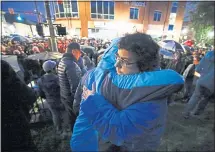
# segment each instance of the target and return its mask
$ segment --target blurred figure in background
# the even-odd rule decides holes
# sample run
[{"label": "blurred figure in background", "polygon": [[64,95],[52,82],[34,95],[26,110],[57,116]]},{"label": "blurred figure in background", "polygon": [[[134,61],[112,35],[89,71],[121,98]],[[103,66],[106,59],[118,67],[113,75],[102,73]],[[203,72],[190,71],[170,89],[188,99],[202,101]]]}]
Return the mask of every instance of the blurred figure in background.
[{"label": "blurred figure in background", "polygon": [[2,89],[1,90],[1,104],[2,108],[1,115],[2,113],[1,122],[1,127],[2,142],[1,147],[2,145],[2,151],[7,152],[36,152],[37,150],[33,142],[31,135],[29,123],[30,121],[30,117],[29,110],[33,107],[33,103],[36,101],[36,97],[33,91],[17,77],[16,73],[8,63],[2,60],[1,61],[1,80],[2,78],[1,85]]},{"label": "blurred figure in background", "polygon": [[61,111],[60,91],[59,80],[57,75],[56,74],[56,69],[55,71],[56,63],[56,62],[50,60],[43,62],[43,70],[47,73],[41,77],[38,81],[37,83],[39,88],[39,93],[41,97],[45,94],[45,98],[48,104],[49,108],[50,112],[51,111],[53,123],[57,131],[59,132],[61,128],[61,120],[60,115],[61,117],[60,109]]},{"label": "blurred figure in background", "polygon": [[14,50],[13,53],[15,55],[20,55],[22,53],[18,50]]},{"label": "blurred figure in background", "polygon": [[33,46],[32,49],[33,53],[40,53],[40,51],[38,47],[37,46]]},{"label": "blurred figure in background", "polygon": [[189,101],[185,109],[184,116],[185,118],[189,118],[189,117],[191,113],[194,109],[199,102],[199,104],[197,110],[192,113],[198,115],[203,112],[205,108],[209,101],[209,97],[210,99],[214,94],[214,55],[214,51],[209,51],[200,62],[198,66],[196,67],[194,75],[195,75],[194,82],[196,85],[194,92]]},{"label": "blurred figure in background", "polygon": [[81,56],[78,61],[77,60],[78,65],[80,68],[82,72],[82,77],[86,72],[86,70],[83,62],[83,58]]},{"label": "blurred figure in background", "polygon": [[86,70],[88,71],[94,68],[95,66],[93,62],[91,61],[89,57],[85,55],[86,56],[83,56],[82,60],[83,58],[83,65],[84,65]]},{"label": "blurred figure in background", "polygon": [[73,129],[74,124],[76,119],[76,115],[74,114],[73,109],[72,110],[73,104],[74,96],[80,80],[82,76],[82,72],[81,69],[78,64],[78,60],[79,60],[81,56],[80,45],[77,43],[70,43],[67,48],[67,51],[63,56],[58,66],[58,73],[60,88],[61,101],[64,105],[67,115],[63,117],[64,125],[64,133],[66,136],[67,132],[71,132]]},{"label": "blurred figure in background", "polygon": [[198,54],[196,53],[194,54],[193,55],[193,64],[196,66],[199,64],[200,58]]}]

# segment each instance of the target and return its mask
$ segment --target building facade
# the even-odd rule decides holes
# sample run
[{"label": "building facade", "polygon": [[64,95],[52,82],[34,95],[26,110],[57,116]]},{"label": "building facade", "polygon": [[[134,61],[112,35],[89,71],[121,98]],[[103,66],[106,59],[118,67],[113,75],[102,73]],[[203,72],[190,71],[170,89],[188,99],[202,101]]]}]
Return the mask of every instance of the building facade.
[{"label": "building facade", "polygon": [[101,37],[112,38],[120,36],[123,34],[137,31],[140,32],[145,32],[155,37],[160,37],[165,35],[175,40],[178,40],[180,36],[183,20],[186,2],[181,1],[179,2],[153,2],[155,1],[147,2],[132,2],[124,1],[126,2],[110,1],[90,1],[86,2],[82,1],[62,1],[60,2],[54,2],[54,9],[55,19],[54,23],[67,27],[67,31],[69,35],[79,35],[82,37]]}]

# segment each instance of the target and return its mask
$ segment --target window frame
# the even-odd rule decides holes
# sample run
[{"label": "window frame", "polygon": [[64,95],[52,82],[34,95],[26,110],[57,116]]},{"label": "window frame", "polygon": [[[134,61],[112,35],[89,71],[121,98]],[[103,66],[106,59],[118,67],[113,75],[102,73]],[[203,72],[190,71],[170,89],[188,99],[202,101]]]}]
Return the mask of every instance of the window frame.
[{"label": "window frame", "polygon": [[[173,24],[169,24],[168,27],[168,31],[174,31],[174,25]],[[172,26],[172,30],[170,30],[170,26]]]},{"label": "window frame", "polygon": [[98,28],[89,28],[92,34],[93,33],[99,33],[100,29]]},{"label": "window frame", "polygon": [[[136,7],[130,7],[129,19],[133,20],[138,20],[139,18],[139,11],[140,9]],[[134,11],[133,18],[130,18],[131,14],[131,9],[134,9]],[[135,17],[134,19],[135,15],[135,10],[137,10],[138,14],[137,19]]]},{"label": "window frame", "polygon": [[[162,11],[158,10],[155,10],[154,12],[153,21],[158,22],[162,21],[161,20],[162,15]],[[157,15],[156,20],[154,20],[155,16],[155,12]],[[160,13],[160,17],[158,21],[158,13]]]},{"label": "window frame", "polygon": [[[171,13],[177,13],[178,7],[172,7],[171,9]],[[173,9],[176,9],[176,11],[173,11]]]},{"label": "window frame", "polygon": [[[77,12],[74,12],[72,9],[72,1],[63,1],[63,6],[64,12],[60,12],[59,3],[58,5],[57,1],[54,2],[55,18],[79,18],[79,13],[78,0],[74,1],[76,2],[77,8]],[[56,7],[57,5],[58,13],[56,13],[56,12]],[[70,6],[70,8],[65,7],[65,5],[66,3],[66,6]],[[64,14],[64,17],[61,17],[61,14]],[[66,14],[71,14],[71,17],[70,17]],[[74,15],[77,15],[77,17],[74,17]]]},{"label": "window frame", "polygon": [[[178,3],[179,5],[178,1],[174,1],[172,2],[171,13],[177,13],[178,9]],[[173,11],[173,8],[177,9],[175,10],[177,11]]]},{"label": "window frame", "polygon": [[[92,9],[90,4],[90,15],[91,19],[102,20],[114,20],[114,18],[115,16],[114,17],[115,11],[114,14],[110,14],[110,2],[113,2],[114,6],[113,5],[113,10],[115,5],[114,1],[99,1],[95,0],[97,1],[89,1],[91,2],[95,2],[96,6],[96,13],[92,13]],[[104,2],[108,2],[108,14],[105,14],[104,11]],[[98,2],[102,2],[102,14],[100,13],[98,13]],[[96,17],[97,18],[93,18],[92,15],[95,15]],[[101,17],[103,18],[99,18],[99,15],[103,16]],[[104,17],[107,16],[108,16],[108,19]],[[113,19],[111,18],[112,16],[113,18]]]}]

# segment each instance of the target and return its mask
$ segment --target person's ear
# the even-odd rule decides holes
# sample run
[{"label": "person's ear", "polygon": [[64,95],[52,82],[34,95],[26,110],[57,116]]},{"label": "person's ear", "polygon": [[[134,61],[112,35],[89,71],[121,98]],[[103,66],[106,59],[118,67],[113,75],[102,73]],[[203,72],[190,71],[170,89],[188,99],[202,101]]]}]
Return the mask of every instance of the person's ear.
[{"label": "person's ear", "polygon": [[75,55],[75,51],[73,50],[70,52],[74,55]]}]

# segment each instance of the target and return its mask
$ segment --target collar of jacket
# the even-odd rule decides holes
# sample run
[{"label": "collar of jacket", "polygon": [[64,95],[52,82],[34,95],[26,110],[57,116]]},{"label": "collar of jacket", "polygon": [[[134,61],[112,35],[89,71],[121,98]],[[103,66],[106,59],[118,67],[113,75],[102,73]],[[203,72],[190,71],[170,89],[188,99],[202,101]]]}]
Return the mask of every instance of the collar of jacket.
[{"label": "collar of jacket", "polygon": [[64,57],[69,58],[74,61],[77,62],[77,60],[72,53],[65,53],[63,56],[63,58],[66,58]]}]

